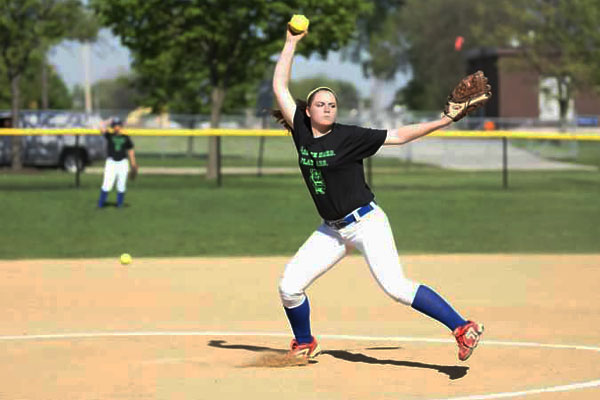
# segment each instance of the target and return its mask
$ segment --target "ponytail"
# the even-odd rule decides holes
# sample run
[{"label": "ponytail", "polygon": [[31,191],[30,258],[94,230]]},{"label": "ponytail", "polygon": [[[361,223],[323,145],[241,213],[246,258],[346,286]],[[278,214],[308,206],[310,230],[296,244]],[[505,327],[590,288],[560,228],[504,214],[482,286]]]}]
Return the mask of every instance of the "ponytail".
[{"label": "ponytail", "polygon": [[[291,132],[292,128],[285,119],[281,110],[275,109],[271,109],[270,112],[277,122],[281,124],[287,131]],[[297,109],[299,109],[303,111],[306,110],[307,106],[307,102],[303,100],[296,99],[295,101]]]}]

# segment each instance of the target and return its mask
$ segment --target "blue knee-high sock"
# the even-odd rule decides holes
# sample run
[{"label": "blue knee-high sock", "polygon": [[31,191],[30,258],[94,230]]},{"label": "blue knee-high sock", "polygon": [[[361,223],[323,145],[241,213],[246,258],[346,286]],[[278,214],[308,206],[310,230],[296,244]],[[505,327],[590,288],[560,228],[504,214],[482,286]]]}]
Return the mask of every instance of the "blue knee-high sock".
[{"label": "blue knee-high sock", "polygon": [[464,325],[466,322],[440,295],[425,285],[420,285],[412,304],[413,308],[437,320],[445,325],[452,331],[458,327]]},{"label": "blue knee-high sock", "polygon": [[125,194],[125,192],[117,192],[117,207],[121,207],[123,205]]},{"label": "blue knee-high sock", "polygon": [[98,201],[98,207],[101,208],[103,207],[106,201],[108,194],[109,193],[101,189],[100,194]]},{"label": "blue knee-high sock", "polygon": [[284,307],[288,319],[292,328],[295,337],[298,343],[310,343],[312,340],[310,325],[310,308],[308,298],[299,306],[294,308]]}]

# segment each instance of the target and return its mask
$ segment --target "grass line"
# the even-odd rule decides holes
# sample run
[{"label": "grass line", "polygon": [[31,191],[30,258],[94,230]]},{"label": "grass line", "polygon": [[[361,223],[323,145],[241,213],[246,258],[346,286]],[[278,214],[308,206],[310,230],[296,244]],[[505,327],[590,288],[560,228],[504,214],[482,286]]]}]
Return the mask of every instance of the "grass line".
[{"label": "grass line", "polygon": [[[94,257],[115,257],[125,251],[137,256],[292,255],[319,224],[320,220],[300,175],[276,176],[224,176],[224,187],[217,188],[201,176],[142,176],[129,184],[125,209],[110,207],[100,210],[95,207],[102,176],[92,174],[82,175],[81,188],[75,188],[72,175],[44,170],[29,174],[0,174],[0,259]],[[392,173],[375,173],[373,185],[377,200],[389,216],[400,253],[600,253],[600,175],[596,172],[510,172],[510,190],[501,189],[501,175],[496,172],[461,172],[413,167]]]}]

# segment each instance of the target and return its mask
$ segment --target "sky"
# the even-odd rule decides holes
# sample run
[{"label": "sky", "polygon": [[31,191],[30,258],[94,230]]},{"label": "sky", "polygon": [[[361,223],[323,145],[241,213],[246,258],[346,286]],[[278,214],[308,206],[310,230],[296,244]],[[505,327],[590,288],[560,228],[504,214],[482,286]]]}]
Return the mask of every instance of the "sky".
[{"label": "sky", "polygon": [[[326,60],[321,60],[319,56],[314,56],[309,59],[299,56],[295,58],[292,70],[292,79],[298,79],[320,75],[352,82],[358,89],[361,97],[368,98],[376,90],[380,90],[381,95],[377,100],[382,104],[389,104],[397,89],[405,85],[407,79],[406,75],[398,74],[395,80],[382,84],[363,77],[360,65],[342,61],[338,53],[331,53]],[[131,59],[129,51],[121,45],[119,39],[108,30],[102,30],[96,43],[91,46],[90,80],[92,84],[98,80],[115,78],[119,75],[127,73],[130,69]],[[83,86],[85,75],[81,47],[77,42],[65,41],[51,50],[49,59],[70,89],[77,84]]]}]

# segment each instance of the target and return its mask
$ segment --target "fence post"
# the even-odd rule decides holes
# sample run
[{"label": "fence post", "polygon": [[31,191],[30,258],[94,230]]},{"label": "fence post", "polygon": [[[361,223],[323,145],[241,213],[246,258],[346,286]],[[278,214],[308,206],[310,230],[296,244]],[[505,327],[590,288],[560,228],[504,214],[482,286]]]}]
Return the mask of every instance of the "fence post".
[{"label": "fence post", "polygon": [[507,141],[508,141],[506,136],[502,137],[502,143],[503,153],[502,157],[503,161],[502,164],[503,164],[502,168],[503,172],[503,189],[507,189],[508,187],[508,162],[507,157],[508,159],[507,152]]},{"label": "fence post", "polygon": [[[257,175],[258,177],[262,176],[262,168],[264,151],[265,143],[265,136],[261,136],[259,139],[259,152],[258,156]],[[262,117],[262,129],[266,129],[267,127],[267,117],[266,112],[263,112]]]},{"label": "fence post", "polygon": [[[76,187],[79,188],[80,186],[80,173],[81,171],[79,159],[80,157],[79,143],[79,139],[80,135],[78,133],[75,138],[75,162],[76,166],[75,183]],[[83,158],[82,161],[83,163]]]},{"label": "fence post", "polygon": [[[192,157],[193,159],[194,147],[194,137],[195,136],[192,135],[188,136],[187,145],[187,157],[191,159]],[[193,130],[195,127],[195,118],[196,117],[192,116],[188,123],[188,127]]]}]

